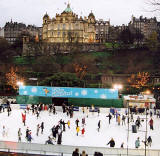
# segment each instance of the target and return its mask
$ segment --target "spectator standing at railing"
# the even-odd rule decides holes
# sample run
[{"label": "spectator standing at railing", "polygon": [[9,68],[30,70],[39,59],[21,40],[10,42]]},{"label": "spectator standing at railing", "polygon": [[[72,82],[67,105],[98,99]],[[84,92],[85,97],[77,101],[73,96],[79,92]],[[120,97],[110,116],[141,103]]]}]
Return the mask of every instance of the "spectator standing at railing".
[{"label": "spectator standing at railing", "polygon": [[82,151],[82,155],[81,153],[80,156],[88,156],[88,153],[87,155],[85,151]]},{"label": "spectator standing at railing", "polygon": [[80,156],[79,151],[79,149],[77,147],[74,152],[73,150],[72,156]]}]

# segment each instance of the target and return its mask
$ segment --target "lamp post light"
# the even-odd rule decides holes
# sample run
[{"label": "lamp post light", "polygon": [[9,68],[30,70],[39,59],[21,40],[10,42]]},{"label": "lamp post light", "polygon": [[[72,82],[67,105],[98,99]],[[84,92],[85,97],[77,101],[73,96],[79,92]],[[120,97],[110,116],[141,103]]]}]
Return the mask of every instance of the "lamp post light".
[{"label": "lamp post light", "polygon": [[121,84],[114,84],[113,87],[115,89],[121,90],[123,87]]},{"label": "lamp post light", "polygon": [[23,86],[24,84],[22,81],[18,81],[17,84],[19,86]]}]

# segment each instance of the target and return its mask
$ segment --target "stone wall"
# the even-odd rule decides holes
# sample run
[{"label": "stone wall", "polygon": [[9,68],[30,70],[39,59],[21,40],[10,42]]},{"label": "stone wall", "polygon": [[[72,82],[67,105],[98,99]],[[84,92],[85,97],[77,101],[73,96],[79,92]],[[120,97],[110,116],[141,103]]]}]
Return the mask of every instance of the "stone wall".
[{"label": "stone wall", "polygon": [[23,56],[30,56],[47,55],[52,55],[60,53],[68,53],[85,52],[94,52],[92,51],[99,52],[103,51],[107,48],[106,47],[104,44],[94,43],[52,43],[40,42],[34,43],[27,42],[23,43]]}]

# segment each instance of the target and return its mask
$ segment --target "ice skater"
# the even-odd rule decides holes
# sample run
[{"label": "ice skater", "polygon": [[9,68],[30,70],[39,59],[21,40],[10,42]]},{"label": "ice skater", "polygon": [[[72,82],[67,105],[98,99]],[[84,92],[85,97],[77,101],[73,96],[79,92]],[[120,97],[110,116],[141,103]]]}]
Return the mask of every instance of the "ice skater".
[{"label": "ice skater", "polygon": [[126,118],[124,114],[122,117],[122,125],[125,125],[125,120]]},{"label": "ice skater", "polygon": [[40,127],[41,129],[41,134],[43,134],[44,126],[44,122],[42,122]]},{"label": "ice skater", "polygon": [[140,147],[140,143],[139,136],[135,142],[135,148],[139,148]]},{"label": "ice skater", "polygon": [[77,136],[78,136],[80,129],[80,127],[78,125],[76,128]]},{"label": "ice skater", "polygon": [[69,119],[67,123],[69,130],[70,128],[70,120]]},{"label": "ice skater", "polygon": [[113,138],[111,138],[111,140],[106,144],[109,145],[110,143],[110,147],[114,147],[115,146],[115,142]]},{"label": "ice skater", "polygon": [[22,135],[21,128],[19,128],[18,133],[18,142],[21,142],[21,137]]},{"label": "ice skater", "polygon": [[150,128],[152,131],[153,129],[153,119],[151,118],[149,122]]},{"label": "ice skater", "polygon": [[98,125],[98,132],[99,132],[101,125],[101,120],[99,120]]},{"label": "ice skater", "polygon": [[109,119],[109,125],[112,118],[112,116],[109,112],[109,115],[105,117],[108,117]]},{"label": "ice skater", "polygon": [[22,112],[22,121],[24,124],[25,127],[26,118],[26,114],[23,114]]},{"label": "ice skater", "polygon": [[82,136],[84,136],[85,130],[84,126],[81,131]]},{"label": "ice skater", "polygon": [[7,133],[6,134],[6,129],[4,125],[3,124],[2,135],[4,137],[5,137]]},{"label": "ice skater", "polygon": [[82,126],[84,127],[86,125],[85,122],[85,118],[86,117],[82,118]]},{"label": "ice skater", "polygon": [[37,126],[37,130],[36,135],[38,136],[40,128],[40,127],[39,123]]}]

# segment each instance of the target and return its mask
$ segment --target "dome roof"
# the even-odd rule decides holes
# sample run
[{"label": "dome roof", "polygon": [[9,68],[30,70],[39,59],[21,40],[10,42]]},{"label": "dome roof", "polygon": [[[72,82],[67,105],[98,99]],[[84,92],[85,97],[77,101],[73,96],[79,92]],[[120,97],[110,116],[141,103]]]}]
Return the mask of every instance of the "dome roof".
[{"label": "dome roof", "polygon": [[93,13],[92,12],[91,10],[91,14],[90,12],[89,16],[95,17]]},{"label": "dome roof", "polygon": [[70,5],[68,2],[67,7],[64,11],[64,12],[68,13],[72,12],[72,8],[71,10]]}]

